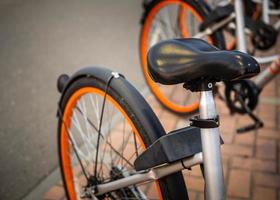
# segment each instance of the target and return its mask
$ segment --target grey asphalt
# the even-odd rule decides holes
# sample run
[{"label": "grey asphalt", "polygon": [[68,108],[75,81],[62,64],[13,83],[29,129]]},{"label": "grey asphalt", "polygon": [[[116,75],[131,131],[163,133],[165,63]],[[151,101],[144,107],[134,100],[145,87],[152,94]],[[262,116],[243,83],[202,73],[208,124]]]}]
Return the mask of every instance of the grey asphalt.
[{"label": "grey asphalt", "polygon": [[81,67],[93,65],[105,66],[121,72],[139,89],[143,88],[145,84],[140,68],[138,53],[139,21],[142,13],[141,0],[27,0],[0,0],[0,102],[0,199],[21,199],[25,196],[52,172],[57,166],[57,154],[56,111],[59,95],[56,89],[56,79],[62,73],[72,74]]}]

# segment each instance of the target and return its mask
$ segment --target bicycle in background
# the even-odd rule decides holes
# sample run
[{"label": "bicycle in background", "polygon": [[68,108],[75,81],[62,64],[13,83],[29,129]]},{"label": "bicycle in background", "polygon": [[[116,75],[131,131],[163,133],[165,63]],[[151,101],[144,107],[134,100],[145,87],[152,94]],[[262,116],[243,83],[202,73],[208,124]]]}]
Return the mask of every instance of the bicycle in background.
[{"label": "bicycle in background", "polygon": [[[213,10],[203,1],[179,0],[159,0],[157,1],[151,1],[145,5],[145,10],[142,20],[142,28],[140,40],[140,52],[143,71],[148,84],[152,92],[161,103],[170,110],[179,113],[185,113],[194,112],[198,107],[198,95],[190,93],[184,94],[181,85],[171,86],[167,87],[159,83],[155,83],[149,76],[148,71],[147,61],[145,60],[149,47],[154,45],[159,41],[170,38],[199,38],[207,41],[220,49],[234,49],[235,47],[242,52],[249,52],[255,55],[256,49],[260,51],[267,50],[275,45],[278,33],[273,27],[259,20],[255,21],[250,18],[244,16],[242,0],[234,0],[234,5],[228,4],[218,7]],[[258,102],[258,97],[264,86],[276,76],[279,72],[279,55],[275,54],[256,58],[260,64],[269,65],[254,81],[249,80],[233,83],[227,82],[225,92],[225,98],[228,106],[232,112],[245,113],[249,115],[255,124],[243,128],[237,131],[242,132],[253,128],[262,127],[263,123],[253,112]],[[248,38],[252,44],[247,45]]]},{"label": "bicycle in background", "polygon": [[[246,16],[247,16],[254,20],[258,20],[260,19],[267,24],[269,24],[273,26],[278,32],[280,28],[280,2],[277,0],[245,0],[247,1],[243,1],[244,9]],[[220,4],[226,4],[223,2],[230,2],[230,0],[208,0],[207,3],[213,8],[214,8]]]}]

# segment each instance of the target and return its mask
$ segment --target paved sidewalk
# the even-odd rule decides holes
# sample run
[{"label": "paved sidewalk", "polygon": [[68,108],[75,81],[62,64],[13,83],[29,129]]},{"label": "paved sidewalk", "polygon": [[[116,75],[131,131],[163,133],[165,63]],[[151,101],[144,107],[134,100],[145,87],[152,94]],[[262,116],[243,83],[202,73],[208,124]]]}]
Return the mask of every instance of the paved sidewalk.
[{"label": "paved sidewalk", "polygon": [[[276,200],[280,198],[280,131],[280,122],[279,118],[280,108],[279,100],[280,88],[275,86],[280,84],[279,77],[275,81],[271,82],[263,92],[261,96],[260,103],[256,112],[265,123],[265,127],[259,130],[239,135],[235,132],[236,128],[250,123],[250,119],[246,116],[235,115],[231,116],[223,101],[218,100],[215,102],[221,118],[221,125],[220,129],[222,137],[225,143],[222,147],[223,162],[228,199],[241,200],[245,199],[262,200],[260,199]],[[176,128],[181,127],[186,124],[188,120],[184,117],[177,116],[163,108],[155,99],[152,95],[148,95],[147,100],[150,104],[162,123],[167,132]],[[203,181],[199,167],[193,167],[191,171],[187,170],[183,172],[187,186],[188,186],[189,194],[191,200],[197,200],[204,199],[203,194]],[[54,185],[43,195],[43,199],[48,200],[60,200],[65,199],[62,183],[60,181]]]}]

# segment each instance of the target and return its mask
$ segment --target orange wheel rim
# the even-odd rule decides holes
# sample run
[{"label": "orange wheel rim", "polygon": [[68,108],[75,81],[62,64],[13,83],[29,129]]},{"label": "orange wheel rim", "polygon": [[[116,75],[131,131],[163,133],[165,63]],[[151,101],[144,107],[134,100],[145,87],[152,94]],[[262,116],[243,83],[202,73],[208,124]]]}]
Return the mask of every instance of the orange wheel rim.
[{"label": "orange wheel rim", "polygon": [[226,49],[229,50],[233,50],[235,47],[236,43],[236,39],[234,38],[233,37],[227,45]]},{"label": "orange wheel rim", "polygon": [[[203,20],[203,19],[192,7],[188,5],[183,4],[180,6],[179,13],[179,25],[182,37],[186,38],[190,37],[189,31],[188,30],[186,18],[187,18],[186,14],[186,10],[190,10],[193,15],[194,13],[194,15],[199,22],[202,22]],[[211,44],[213,44],[213,41],[211,37],[208,37],[208,42]]]},{"label": "orange wheel rim", "polygon": [[[159,9],[167,5],[168,4],[180,4],[179,17],[180,30],[183,37],[187,37],[189,35],[188,30],[185,23],[185,10],[187,9],[201,22],[203,19],[192,7],[186,4],[182,4],[182,1],[178,0],[167,0],[157,4],[147,17],[142,29],[141,36],[140,45],[141,45],[140,49],[141,53],[141,60],[144,76],[150,88],[155,95],[158,100],[165,106],[170,109],[178,113],[182,113],[191,112],[199,108],[199,103],[198,101],[186,106],[177,105],[176,103],[172,102],[167,98],[165,96],[154,81],[153,81],[149,75],[148,69],[147,62],[148,41],[149,32],[153,19],[154,15],[158,12]],[[212,38],[208,37],[209,42],[213,44],[213,42]]]},{"label": "orange wheel rim", "polygon": [[261,13],[261,9],[262,9],[260,5],[257,5],[255,10],[254,11],[252,15],[252,19],[255,20],[256,20],[260,17]]},{"label": "orange wheel rim", "polygon": [[[61,125],[61,130],[60,141],[61,149],[60,153],[61,153],[62,166],[64,174],[65,182],[69,196],[70,200],[76,200],[76,196],[75,187],[73,181],[73,175],[70,157],[70,148],[67,130],[66,130],[70,125],[70,119],[72,115],[72,111],[76,104],[79,99],[82,95],[92,93],[100,95],[104,98],[105,94],[102,90],[95,88],[90,87],[86,87],[78,90],[71,96],[65,108],[63,116],[63,122]],[[146,148],[146,147],[138,131],[130,118],[127,114],[117,102],[108,94],[106,96],[106,100],[107,100],[115,106],[115,108],[121,112],[123,116],[131,127],[139,142],[141,146],[141,147]],[[158,194],[161,200],[162,199],[163,199],[161,191],[159,185],[159,181],[155,181],[158,190]]]}]

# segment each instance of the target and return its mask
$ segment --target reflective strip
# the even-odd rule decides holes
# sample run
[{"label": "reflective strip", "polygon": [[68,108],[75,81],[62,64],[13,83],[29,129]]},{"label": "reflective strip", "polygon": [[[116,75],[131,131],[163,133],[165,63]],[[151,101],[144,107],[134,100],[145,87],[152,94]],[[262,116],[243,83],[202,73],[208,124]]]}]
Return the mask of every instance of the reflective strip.
[{"label": "reflective strip", "polygon": [[270,72],[275,75],[280,71],[280,55],[269,67]]}]

